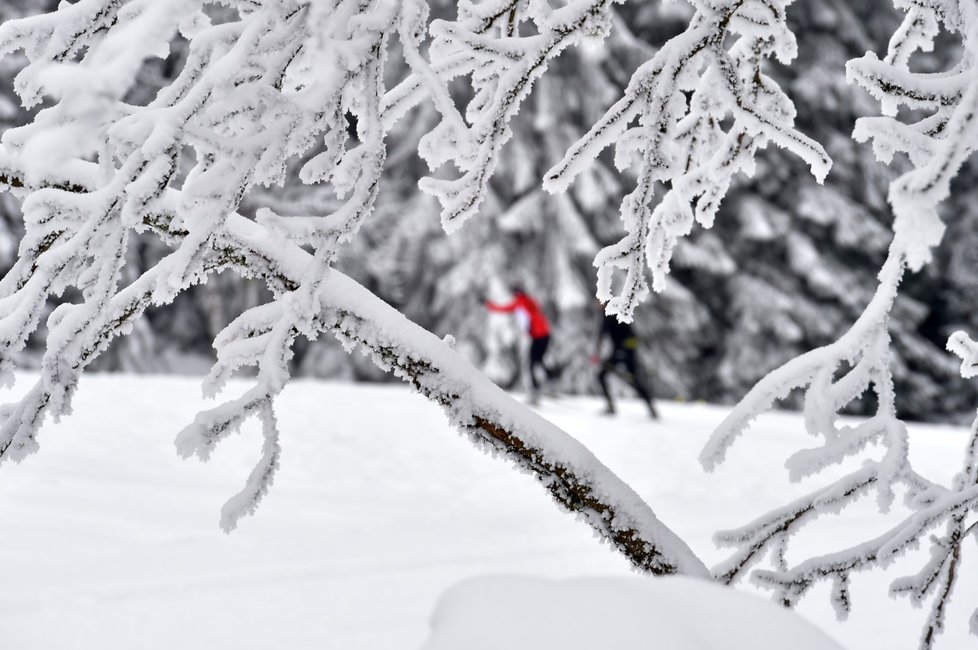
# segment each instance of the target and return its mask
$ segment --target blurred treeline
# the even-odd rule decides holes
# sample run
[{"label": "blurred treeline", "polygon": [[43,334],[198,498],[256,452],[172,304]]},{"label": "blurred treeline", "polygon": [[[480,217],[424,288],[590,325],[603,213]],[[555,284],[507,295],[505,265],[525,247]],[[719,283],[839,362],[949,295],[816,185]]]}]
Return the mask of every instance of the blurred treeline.
[{"label": "blurred treeline", "polygon": [[[799,127],[824,145],[836,163],[824,186],[818,186],[798,159],[772,148],[762,153],[753,179],[742,179],[725,200],[712,230],[697,229],[676,251],[669,289],[653,297],[637,311],[636,326],[644,341],[643,357],[659,396],[733,403],[767,372],[796,355],[832,341],[854,321],[873,292],[890,237],[887,184],[903,167],[877,164],[870,147],[849,138],[856,117],[879,112],[868,96],[845,83],[845,61],[869,50],[882,52],[899,19],[889,0],[798,0],[788,10],[799,45],[799,58],[788,68],[771,63],[769,71],[795,99]],[[616,26],[606,44],[572,49],[552,65],[521,110],[480,217],[449,238],[441,231],[437,203],[417,190],[417,179],[430,172],[416,154],[417,142],[438,120],[431,106],[419,107],[390,134],[386,182],[374,214],[337,265],[416,322],[440,335],[453,334],[459,350],[504,385],[520,382],[519,339],[507,317],[487,315],[480,302],[485,295],[505,300],[505,287],[515,280],[540,299],[555,325],[551,353],[565,366],[563,390],[587,393],[595,389],[588,358],[594,348],[599,315],[593,300],[593,254],[621,236],[618,205],[634,179],[615,170],[610,151],[564,195],[550,196],[540,189],[541,176],[620,94],[634,69],[686,24],[689,13],[683,4],[636,1],[617,6]],[[899,413],[908,418],[955,420],[974,408],[976,388],[958,376],[958,365],[943,349],[948,335],[958,328],[977,334],[978,230],[974,164],[960,173],[945,215],[948,231],[933,263],[904,282],[892,322]],[[153,310],[138,328],[97,361],[96,368],[144,372],[201,372],[208,366],[214,335],[243,309],[266,298],[263,286],[224,273],[182,295],[174,304]],[[330,340],[300,343],[294,361],[297,375],[379,380],[386,377],[363,358],[347,354]],[[263,188],[246,197],[243,214],[267,205],[281,214],[323,213],[336,201],[327,188],[302,186],[297,180],[282,188]],[[141,84],[127,101],[143,104],[180,69],[186,45],[177,40],[169,58],[146,63]],[[0,64],[0,130],[30,119],[12,93],[13,77],[22,61],[10,56]],[[0,196],[0,269],[9,268],[21,231],[16,199],[5,193]],[[131,246],[130,277],[168,251],[148,235]],[[0,5],[2,20],[55,7],[54,1],[7,0]],[[921,63],[936,69],[959,55],[952,42]],[[23,367],[35,363],[43,347],[43,332],[22,356]],[[403,74],[404,64],[394,53],[389,64],[392,78]],[[433,0],[434,13],[454,11],[454,1]],[[215,19],[226,19],[230,10],[214,5]],[[458,85],[458,99],[466,100],[466,87]]]}]

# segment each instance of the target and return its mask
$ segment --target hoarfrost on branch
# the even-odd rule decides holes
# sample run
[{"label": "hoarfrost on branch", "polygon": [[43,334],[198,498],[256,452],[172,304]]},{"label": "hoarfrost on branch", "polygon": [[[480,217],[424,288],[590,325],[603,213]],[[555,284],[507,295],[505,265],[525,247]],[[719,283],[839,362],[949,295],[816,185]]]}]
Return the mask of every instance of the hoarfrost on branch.
[{"label": "hoarfrost on branch", "polygon": [[[485,185],[507,133],[507,124],[548,59],[573,42],[605,33],[609,2],[569,3],[556,9],[539,2],[460,3],[458,21],[430,21],[424,1],[306,2],[283,0],[226,2],[234,16],[215,22],[202,0],[82,0],[50,14],[5,23],[0,29],[0,52],[23,50],[31,61],[16,80],[25,104],[53,98],[32,123],[4,134],[0,165],[6,185],[24,196],[26,233],[15,268],[0,282],[0,368],[10,380],[14,356],[40,324],[45,299],[75,287],[83,300],[58,307],[47,320],[49,336],[40,379],[23,400],[4,408],[0,432],[0,460],[21,457],[37,449],[37,433],[45,417],[67,414],[82,371],[151,306],[168,304],[189,287],[224,269],[266,281],[274,299],[242,313],[214,340],[219,357],[205,383],[205,394],[216,396],[231,372],[251,365],[258,371],[250,390],[200,414],[176,439],[179,453],[207,458],[215,446],[251,416],[260,419],[265,442],[259,463],[221,515],[227,530],[258,504],[272,482],[281,456],[273,402],[288,380],[294,340],[330,332],[349,349],[359,347],[382,368],[396,374],[445,408],[451,420],[479,446],[500,454],[537,477],[560,505],[574,512],[645,572],[708,575],[705,566],[635,493],[572,438],[504,394],[449,347],[332,267],[338,248],[351,239],[372,210],[383,177],[387,132],[414,104],[430,98],[444,118],[421,145],[432,164],[451,153]],[[303,182],[329,186],[341,202],[326,214],[282,215],[263,208],[250,220],[237,211],[250,188],[279,184],[318,142],[319,148],[296,172]],[[145,106],[125,102],[143,58],[165,56],[178,36],[190,44],[180,73]],[[171,251],[132,282],[123,282],[124,255],[133,233],[155,233]],[[449,81],[466,73],[481,90],[462,118],[449,93]],[[410,73],[388,89],[384,65],[396,38]],[[446,183],[431,179],[425,186],[443,198],[455,196]],[[444,217],[448,228],[474,213],[474,205]],[[518,35],[527,20],[533,22],[533,38]]]},{"label": "hoarfrost on branch", "polygon": [[[848,614],[851,604],[848,586],[851,572],[882,566],[924,542],[931,556],[917,574],[893,581],[891,594],[908,596],[916,605],[931,600],[919,647],[932,648],[945,623],[945,612],[959,573],[963,545],[968,538],[978,539],[978,523],[973,516],[978,505],[978,419],[972,428],[960,470],[948,486],[935,483],[915,471],[908,460],[908,430],[898,416],[892,376],[888,320],[903,274],[928,262],[944,231],[939,204],[950,195],[951,180],[978,145],[978,10],[972,1],[896,2],[907,13],[882,61],[872,52],[847,64],[848,78],[880,101],[882,116],[859,118],[852,136],[859,142],[871,141],[878,160],[889,163],[897,153],[906,155],[913,168],[892,182],[888,198],[894,214],[893,237],[875,295],[854,325],[836,342],[792,360],[763,378],[723,421],[700,456],[705,467],[714,468],[755,417],[796,388],[804,389],[805,428],[820,444],[793,454],[785,466],[795,481],[854,457],[868,455],[859,469],[797,501],[762,516],[739,529],[717,533],[717,543],[735,548],[732,557],[713,570],[716,578],[732,583],[770,552],[774,568],[754,570],[753,581],[774,590],[784,603],[793,604],[820,580],[832,582],[832,602],[841,618]],[[788,566],[786,555],[790,536],[823,513],[835,513],[859,499],[874,494],[883,512],[890,508],[900,487],[909,513],[905,519],[875,539]],[[961,60],[948,71],[926,73],[911,71],[910,64],[915,51],[930,51],[942,30],[961,40]],[[878,407],[872,417],[854,426],[838,423],[839,410],[871,389]],[[974,377],[978,346],[960,331],[951,336],[947,347],[962,359],[961,375]],[[875,445],[883,451],[879,458],[865,453]]]}]

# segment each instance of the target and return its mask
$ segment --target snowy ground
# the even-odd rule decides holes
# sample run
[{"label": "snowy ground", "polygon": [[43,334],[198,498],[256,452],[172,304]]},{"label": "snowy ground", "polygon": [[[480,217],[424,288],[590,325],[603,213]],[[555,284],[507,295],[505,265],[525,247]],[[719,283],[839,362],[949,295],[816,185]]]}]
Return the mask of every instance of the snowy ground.
[{"label": "snowy ground", "polygon": [[[593,539],[588,528],[557,510],[534,480],[481,453],[447,427],[438,409],[402,387],[295,382],[278,402],[284,449],[281,472],[266,503],[229,536],[216,525],[222,502],[238,490],[261,445],[254,429],[228,441],[207,465],[178,458],[171,440],[203,403],[193,379],[92,376],[83,380],[72,417],[44,429],[39,453],[22,463],[0,466],[0,648],[7,650],[377,649],[418,648],[427,634],[427,619],[440,592],[461,579],[484,574],[523,574],[540,576],[625,575],[630,571],[623,560]],[[734,526],[815,484],[787,485],[781,465],[789,450],[805,442],[797,415],[775,413],[762,420],[717,474],[704,475],[695,459],[708,433],[724,412],[720,407],[663,403],[661,424],[647,420],[640,405],[626,402],[617,420],[599,416],[599,400],[582,398],[546,402],[540,412],[580,439],[648,499],[662,519],[711,564],[723,557],[709,541],[713,530]],[[809,597],[800,611],[852,650],[914,649],[922,611],[884,597],[886,578],[868,574],[854,582],[855,615],[847,624],[836,623],[823,589]],[[956,471],[965,431],[947,427],[914,427],[912,455],[921,470],[944,478]],[[978,646],[966,633],[967,603],[978,604],[974,547],[969,549],[942,649]],[[869,508],[843,520],[828,520],[825,531],[798,538],[799,545],[839,544],[884,526]]]}]

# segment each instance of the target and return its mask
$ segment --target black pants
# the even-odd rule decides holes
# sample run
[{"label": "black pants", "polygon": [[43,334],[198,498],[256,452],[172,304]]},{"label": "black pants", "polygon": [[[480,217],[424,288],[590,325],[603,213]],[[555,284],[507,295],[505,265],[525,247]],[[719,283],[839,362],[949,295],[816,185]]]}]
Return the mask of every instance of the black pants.
[{"label": "black pants", "polygon": [[547,335],[542,337],[532,339],[529,352],[530,356],[529,371],[532,386],[534,390],[539,390],[539,380],[537,376],[536,367],[542,368],[548,380],[555,377],[555,372],[544,364],[543,359],[549,344],[550,337]]},{"label": "black pants", "polygon": [[614,404],[608,386],[608,373],[616,374],[631,386],[655,415],[655,411],[652,401],[652,394],[645,385],[639,369],[635,350],[621,348],[614,350],[610,356],[603,361],[598,377],[601,388],[607,401],[609,410],[614,411]]}]

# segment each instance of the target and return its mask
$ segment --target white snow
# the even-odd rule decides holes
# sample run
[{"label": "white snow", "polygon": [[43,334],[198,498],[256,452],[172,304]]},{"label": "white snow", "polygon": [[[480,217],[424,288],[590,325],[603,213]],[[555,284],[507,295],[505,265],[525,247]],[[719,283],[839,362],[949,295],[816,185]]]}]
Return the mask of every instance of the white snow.
[{"label": "white snow", "polygon": [[641,578],[585,578],[557,580],[498,577],[468,580],[450,589],[439,602],[432,623],[433,632],[422,650],[537,650],[550,647],[565,650],[589,650],[635,646],[673,650],[786,650],[841,650],[841,646],[804,619],[774,603],[699,579],[671,576],[653,580]]},{"label": "white snow", "polygon": [[[93,375],[82,378],[72,416],[41,429],[41,451],[21,463],[0,465],[0,648],[14,650],[364,649],[419,648],[429,633],[429,619],[441,594],[460,580],[502,574],[552,578],[632,576],[625,561],[591,536],[590,528],[557,510],[535,480],[484,454],[450,429],[440,409],[401,386],[372,386],[296,381],[286,388],[277,406],[283,455],[275,484],[254,517],[243,519],[234,533],[225,536],[218,527],[221,506],[241,485],[261,451],[262,437],[255,423],[215,450],[209,464],[179,458],[172,440],[204,404],[196,379]],[[799,414],[763,415],[715,474],[703,474],[696,458],[709,434],[727,411],[723,407],[661,403],[662,422],[648,421],[640,404],[625,401],[617,419],[598,416],[603,404],[596,397],[545,401],[539,412],[575,436],[650,502],[658,515],[712,565],[725,557],[710,541],[715,530],[731,528],[811,490],[813,483],[789,484],[780,466],[806,440]],[[837,623],[824,585],[803,601],[799,611],[850,650],[896,650],[914,648],[924,613],[885,596],[888,583],[919,563],[900,559],[887,574],[856,574],[852,586],[854,609],[848,623]],[[830,550],[886,530],[887,524],[870,503],[836,520],[828,515],[794,539],[799,557],[815,546]],[[911,426],[911,456],[916,468],[942,480],[955,473],[966,436],[963,428]],[[966,621],[978,593],[975,580],[963,579],[955,592],[941,649],[973,648]],[[26,390],[34,378],[24,376],[3,398]],[[961,576],[974,575],[975,568],[966,552]],[[232,382],[232,394],[247,384]]]}]

